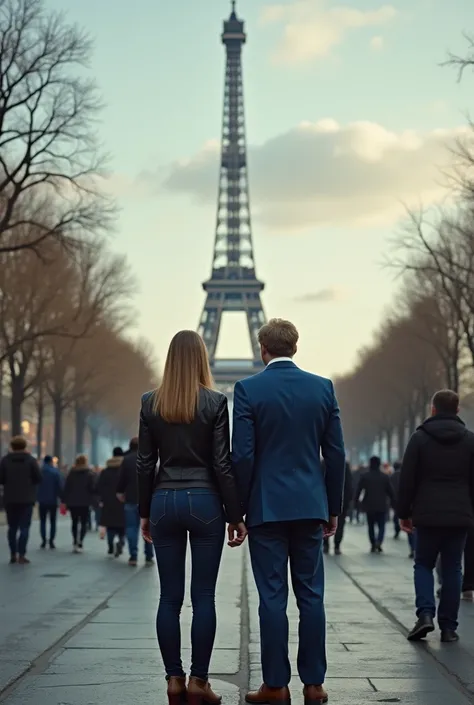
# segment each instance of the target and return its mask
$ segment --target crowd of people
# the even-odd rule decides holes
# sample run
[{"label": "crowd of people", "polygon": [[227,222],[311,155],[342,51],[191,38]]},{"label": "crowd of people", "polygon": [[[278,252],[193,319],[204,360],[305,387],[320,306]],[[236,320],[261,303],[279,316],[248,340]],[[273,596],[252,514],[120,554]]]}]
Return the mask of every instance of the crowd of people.
[{"label": "crowd of people", "polygon": [[[34,502],[39,501],[42,548],[53,548],[57,507],[70,513],[74,553],[82,553],[93,507],[98,528],[107,538],[109,555],[119,557],[128,538],[131,565],[137,565],[139,527],[144,538],[146,563],[152,565],[154,549],[160,581],[160,599],[156,623],[158,641],[167,674],[169,704],[216,705],[222,701],[209,684],[208,675],[216,630],[215,594],[227,526],[227,545],[236,549],[248,539],[252,569],[259,597],[262,686],[245,697],[253,705],[291,705],[287,607],[289,570],[300,614],[297,668],[304,687],[305,705],[321,705],[329,700],[325,689],[326,655],[323,552],[329,553],[333,536],[336,554],[340,554],[346,520],[367,525],[371,554],[382,555],[387,524],[392,510],[395,540],[404,532],[408,535],[409,555],[413,559],[417,620],[407,639],[418,642],[434,630],[436,615],[443,643],[457,642],[460,598],[474,599],[474,436],[459,417],[459,395],[444,389],[433,396],[431,414],[410,439],[401,464],[383,465],[377,456],[353,472],[346,460],[339,410],[332,381],[301,371],[293,361],[299,336],[293,323],[273,318],[257,335],[265,370],[234,385],[232,452],[227,397],[214,389],[206,347],[197,332],[181,330],[170,343],[161,385],[142,397],[138,439],[132,439],[127,453],[116,447],[104,470],[93,473],[85,456],[79,456],[64,481],[48,457],[41,468],[27,451],[24,438],[13,438],[10,453],[0,462],[0,483],[4,489],[12,563],[28,563],[26,549]],[[181,660],[180,615],[185,593],[187,539],[192,553],[191,598],[193,608],[191,673],[187,680]],[[440,578],[436,604],[435,572]]]},{"label": "crowd of people", "polygon": [[[107,555],[119,558],[122,554],[127,540],[130,566],[138,566],[138,557],[140,522],[138,507],[138,491],[136,467],[138,447],[138,438],[133,438],[126,453],[119,447],[114,448],[112,455],[103,469],[90,467],[87,456],[82,454],[78,456],[70,469],[66,472],[58,468],[56,460],[47,455],[41,464],[28,452],[26,439],[20,436],[12,438],[9,451],[0,462],[0,483],[3,487],[3,496],[8,528],[7,535],[10,552],[10,563],[26,565],[30,563],[27,553],[28,543],[34,508],[37,503],[38,509],[41,549],[56,550],[57,513],[70,515],[73,553],[83,553],[85,538],[89,530],[96,530],[107,543]],[[144,542],[145,563],[150,566],[154,563],[153,548],[148,542]]]}]

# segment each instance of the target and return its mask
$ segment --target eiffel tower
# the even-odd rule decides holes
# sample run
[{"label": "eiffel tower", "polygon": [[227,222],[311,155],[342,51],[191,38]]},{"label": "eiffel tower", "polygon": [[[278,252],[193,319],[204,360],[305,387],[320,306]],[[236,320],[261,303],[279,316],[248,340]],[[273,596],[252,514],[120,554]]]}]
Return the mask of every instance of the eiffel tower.
[{"label": "eiffel tower", "polygon": [[[257,279],[253,251],[247,162],[241,54],[246,38],[244,22],[237,18],[234,0],[230,17],[224,24],[222,41],[226,48],[226,69],[217,217],[211,277],[202,286],[207,295],[200,321],[198,331],[203,338],[208,350],[215,382],[222,391],[230,394],[236,381],[263,369],[257,337],[259,328],[266,322],[260,295],[264,288],[264,283]],[[216,359],[216,352],[223,313],[237,311],[246,313],[252,352],[252,359]]]}]

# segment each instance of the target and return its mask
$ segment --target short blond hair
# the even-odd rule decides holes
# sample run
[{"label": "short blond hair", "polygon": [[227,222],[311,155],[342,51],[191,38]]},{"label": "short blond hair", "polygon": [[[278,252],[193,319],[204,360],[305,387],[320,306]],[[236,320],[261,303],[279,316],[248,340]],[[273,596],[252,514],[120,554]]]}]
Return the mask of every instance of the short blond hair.
[{"label": "short blond hair", "polygon": [[289,321],[278,318],[272,319],[259,330],[258,337],[258,341],[272,357],[291,357],[296,353],[297,343],[299,338],[299,334],[294,324]]}]

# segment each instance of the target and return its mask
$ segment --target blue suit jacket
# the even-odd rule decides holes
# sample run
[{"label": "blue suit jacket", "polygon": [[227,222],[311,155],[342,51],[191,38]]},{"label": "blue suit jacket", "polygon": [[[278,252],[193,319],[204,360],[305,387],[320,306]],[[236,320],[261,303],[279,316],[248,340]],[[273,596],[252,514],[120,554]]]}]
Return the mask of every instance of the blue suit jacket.
[{"label": "blue suit jacket", "polygon": [[[232,455],[234,473],[237,481],[248,526],[255,526],[264,523],[308,519],[327,521],[330,515],[340,515],[342,507],[345,469],[345,454],[338,406],[332,381],[303,371],[290,361],[280,361],[269,364],[264,371],[237,383],[234,392]],[[325,469],[321,461],[321,452],[325,462]]]}]

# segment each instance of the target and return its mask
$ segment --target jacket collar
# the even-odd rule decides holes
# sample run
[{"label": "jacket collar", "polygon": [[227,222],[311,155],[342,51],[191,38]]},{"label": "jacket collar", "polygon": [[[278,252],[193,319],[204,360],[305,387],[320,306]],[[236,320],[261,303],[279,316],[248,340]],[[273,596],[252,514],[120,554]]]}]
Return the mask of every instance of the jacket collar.
[{"label": "jacket collar", "polygon": [[276,369],[293,368],[297,368],[296,364],[289,358],[276,358],[266,365],[265,371],[270,370]]}]

